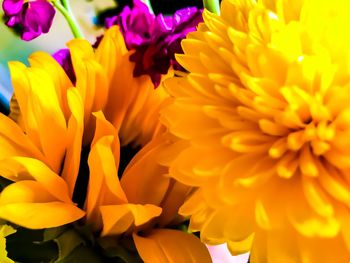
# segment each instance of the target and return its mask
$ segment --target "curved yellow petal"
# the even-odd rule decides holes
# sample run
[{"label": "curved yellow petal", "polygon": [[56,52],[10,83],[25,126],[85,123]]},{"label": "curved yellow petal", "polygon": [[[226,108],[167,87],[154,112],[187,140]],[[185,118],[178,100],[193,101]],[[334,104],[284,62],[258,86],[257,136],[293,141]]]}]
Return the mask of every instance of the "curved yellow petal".
[{"label": "curved yellow petal", "polygon": [[47,203],[17,203],[0,206],[0,217],[6,220],[29,229],[40,229],[56,227],[71,223],[78,220],[86,214],[84,212],[74,205],[60,202],[49,202]]},{"label": "curved yellow petal", "polygon": [[29,137],[42,152],[46,157],[47,161],[57,173],[60,169],[66,146],[66,122],[64,114],[61,107],[60,99],[57,94],[54,82],[48,72],[40,68],[26,68],[21,64],[16,62],[9,63],[14,89],[24,124],[26,133]]},{"label": "curved yellow petal", "polygon": [[96,124],[95,135],[91,145],[91,149],[88,159],[88,163],[90,172],[87,196],[85,205],[87,213],[87,220],[92,223],[96,229],[100,228],[100,214],[99,207],[103,205],[111,205],[127,203],[127,199],[123,190],[120,185],[117,168],[119,163],[119,141],[115,129],[104,117],[102,112],[93,113],[96,119]]},{"label": "curved yellow petal", "polygon": [[[91,119],[91,113],[103,109],[107,101],[108,93],[108,87],[107,74],[102,67],[94,57],[93,47],[87,42],[88,41],[76,39],[71,41],[67,44],[70,50],[73,65],[77,80],[76,87],[80,92],[84,105],[84,119],[85,127],[90,127],[86,130],[93,130],[93,123]],[[89,133],[84,133],[84,145],[88,144],[91,141],[93,134]]]},{"label": "curved yellow petal", "polygon": [[96,60],[100,63],[107,73],[108,79],[111,86],[112,82],[114,73],[116,68],[121,62],[120,57],[128,52],[125,43],[123,36],[118,26],[113,26],[106,31],[95,53]]},{"label": "curved yellow petal", "polygon": [[71,81],[63,69],[53,57],[47,53],[39,51],[30,55],[28,59],[31,67],[43,69],[46,73],[50,74],[50,76],[53,81],[58,100],[61,108],[67,120],[69,115],[69,111],[67,101],[67,97],[66,93],[69,88],[74,87]]},{"label": "curved yellow petal", "polygon": [[98,140],[92,148],[89,155],[88,161],[90,172],[88,189],[85,207],[87,212],[87,221],[89,222],[97,229],[101,228],[100,221],[100,206],[105,205],[123,204],[127,202],[127,200],[123,190],[120,185],[118,177],[117,169],[115,165],[114,157],[111,148],[114,138],[113,136],[105,136]]},{"label": "curved yellow petal", "polygon": [[148,222],[152,219],[160,215],[162,210],[161,208],[153,205],[145,204],[147,205],[131,204],[123,204],[121,205],[117,205],[101,206],[100,209],[102,217],[103,226],[102,235],[118,235],[123,233],[128,230],[130,226],[139,227]]},{"label": "curved yellow petal", "polygon": [[254,238],[254,234],[251,234],[250,236],[245,239],[241,241],[231,241],[227,242],[227,246],[232,255],[237,255],[249,252],[252,246],[252,243]]},{"label": "curved yellow petal", "polygon": [[165,262],[174,263],[201,262],[201,263],[212,262],[210,255],[205,245],[201,243],[198,238],[191,234],[176,230],[164,229],[158,229],[153,231],[145,237],[138,236],[137,234],[133,234],[134,241],[137,249],[142,259],[146,263],[161,263]]},{"label": "curved yellow petal", "polygon": [[10,156],[26,156],[36,158],[44,161],[44,156],[36,147],[31,141],[26,134],[24,134],[20,127],[13,121],[9,118],[2,114],[0,114],[0,160],[6,158]]},{"label": "curved yellow petal", "polygon": [[[122,146],[131,143],[138,145],[144,145],[154,137],[154,134],[158,133],[161,128],[158,118],[160,106],[168,96],[161,85],[156,89],[148,76],[133,77],[134,63],[130,61],[130,56],[133,51],[127,52],[122,34],[117,26],[108,29],[96,52],[96,58],[99,62],[107,71],[109,82],[108,98],[113,98],[108,100],[104,110],[106,117],[117,129],[121,137]],[[110,56],[116,59],[110,60]]]},{"label": "curved yellow petal", "polygon": [[47,161],[55,172],[60,172],[61,164],[65,153],[67,144],[67,129],[66,120],[59,101],[54,84],[50,75],[42,69],[34,68],[29,68],[27,74],[31,87],[29,94],[27,94],[29,107],[28,110],[33,111],[37,125],[39,138],[41,143],[42,150],[47,159]]},{"label": "curved yellow petal", "polygon": [[112,205],[110,206],[101,206],[100,208],[101,216],[103,227],[101,235],[103,236],[114,235],[119,235],[124,233],[129,230],[133,223],[134,219],[130,211],[126,205]]},{"label": "curved yellow petal", "polygon": [[39,183],[35,181],[24,180],[7,186],[0,195],[0,218],[30,229],[40,229],[60,226],[77,220],[84,216],[85,213],[73,204],[56,201],[57,199],[52,195]]},{"label": "curved yellow petal", "polygon": [[67,149],[62,172],[61,176],[66,182],[68,186],[70,195],[72,197],[76,181],[78,176],[80,164],[80,158],[82,145],[82,141],[84,129],[84,116],[83,103],[80,94],[76,88],[72,88],[67,90],[67,96],[69,107],[71,114],[68,122],[67,135],[68,139],[67,144]]},{"label": "curved yellow petal", "polygon": [[11,157],[0,162],[0,172],[1,176],[13,181],[32,180],[36,181],[42,185],[48,192],[58,200],[69,203],[72,203],[68,193],[68,188],[66,183],[60,176],[55,173],[48,167],[42,162],[36,159],[24,157]]},{"label": "curved yellow petal", "polygon": [[19,62],[10,62],[8,64],[11,76],[12,84],[18,105],[22,116],[23,124],[26,133],[30,139],[35,145],[39,149],[41,149],[41,145],[38,132],[38,128],[34,114],[33,110],[32,110],[28,100],[28,95],[31,89],[31,85],[29,79],[27,75],[27,68],[23,63]]},{"label": "curved yellow petal", "polygon": [[140,150],[131,161],[122,176],[121,183],[122,186],[130,203],[149,204],[160,205],[168,190],[170,178],[166,176],[168,169],[165,167],[158,164],[157,159],[157,155],[161,149],[165,146],[166,142],[164,142],[160,139],[156,139],[151,142]]}]

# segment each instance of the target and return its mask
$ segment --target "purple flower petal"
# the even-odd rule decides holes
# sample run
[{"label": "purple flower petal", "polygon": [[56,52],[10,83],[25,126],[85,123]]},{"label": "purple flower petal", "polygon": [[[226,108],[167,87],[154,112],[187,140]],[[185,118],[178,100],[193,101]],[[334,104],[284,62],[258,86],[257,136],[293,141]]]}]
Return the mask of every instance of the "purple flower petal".
[{"label": "purple flower petal", "polygon": [[36,0],[38,1],[29,2],[28,7],[26,11],[25,16],[26,25],[34,30],[44,32],[42,33],[47,33],[49,30],[52,24],[53,19],[55,14],[55,10],[53,6],[51,4],[44,0]]},{"label": "purple flower petal", "polygon": [[47,33],[51,27],[53,19],[55,14],[55,10],[51,3],[45,0],[33,0],[28,2],[24,2],[23,0],[18,1],[12,0],[4,0],[3,4],[3,8],[5,12],[5,16],[8,17],[8,22],[7,20],[6,25],[10,27],[19,26],[22,31],[21,39],[28,41],[37,37],[43,33]]},{"label": "purple flower petal", "polygon": [[62,66],[62,67],[74,85],[75,85],[76,81],[76,77],[72,62],[70,53],[69,49],[60,49],[51,56]]},{"label": "purple flower petal", "polygon": [[24,1],[22,0],[4,0],[2,4],[2,7],[4,11],[5,15],[10,16],[12,16],[21,12],[22,10]]},{"label": "purple flower petal", "polygon": [[134,5],[132,9],[128,7],[124,8],[118,16],[110,18],[106,20],[106,27],[110,27],[114,24],[119,25],[125,41],[127,48],[136,51],[130,57],[131,61],[135,62],[134,75],[135,77],[148,74],[156,87],[159,85],[162,75],[167,73],[171,65],[178,70],[185,70],[175,61],[175,53],[183,53],[180,43],[186,36],[190,32],[194,31],[199,22],[203,22],[202,15],[202,11],[194,7],[179,10],[172,16],[166,16],[160,15],[156,16],[150,13],[147,6],[139,0],[134,0]]}]

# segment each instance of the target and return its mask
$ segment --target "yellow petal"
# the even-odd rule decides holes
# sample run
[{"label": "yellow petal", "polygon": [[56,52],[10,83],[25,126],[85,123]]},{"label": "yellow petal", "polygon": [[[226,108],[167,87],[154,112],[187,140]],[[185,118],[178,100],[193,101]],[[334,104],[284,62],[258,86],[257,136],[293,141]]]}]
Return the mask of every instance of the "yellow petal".
[{"label": "yellow petal", "polygon": [[[139,81],[136,79],[134,80],[132,73],[133,72],[134,64],[129,61],[129,54],[126,54],[121,57],[115,59],[121,61],[117,65],[113,77],[111,81],[111,85],[109,89],[108,97],[113,99],[108,100],[105,108],[104,113],[106,117],[113,125],[119,131],[122,122],[125,117],[126,111],[134,96],[133,94],[137,91]],[[125,87],[129,87],[126,92]]]},{"label": "yellow petal", "polygon": [[204,263],[207,262],[212,262],[208,251],[204,244],[202,244],[198,238],[191,234],[190,234],[176,230],[164,229],[159,229],[153,231],[145,237],[142,237],[135,234],[133,236],[136,247],[143,261],[147,263],[149,262],[156,263],[168,262],[175,263],[198,262]]},{"label": "yellow petal", "polygon": [[175,224],[179,221],[183,221],[183,217],[178,215],[178,211],[190,194],[193,188],[185,185],[175,181],[176,180],[171,180],[170,186],[166,196],[163,200],[161,206],[163,211],[157,222],[161,227],[175,223]]},{"label": "yellow petal", "polygon": [[68,122],[67,135],[67,149],[64,162],[63,169],[61,175],[68,185],[70,195],[72,198],[75,185],[79,171],[82,143],[83,134],[84,126],[84,118],[83,103],[79,93],[76,88],[72,88],[67,91],[67,96],[69,107],[71,114]]},{"label": "yellow petal", "polygon": [[[295,263],[302,262],[299,255],[298,246],[296,241],[295,232],[292,231],[292,229],[285,229],[281,232],[273,231],[267,234],[267,262],[276,263],[284,262],[287,263]],[[287,235],[289,238],[285,239]]]},{"label": "yellow petal", "polygon": [[100,225],[100,206],[105,205],[116,205],[126,203],[127,199],[122,188],[121,188],[118,177],[117,169],[115,165],[115,162],[111,147],[114,137],[112,136],[104,136],[95,143],[90,152],[88,159],[90,174],[86,203],[85,205],[87,213],[87,220],[93,224],[95,228],[100,228],[99,223]]},{"label": "yellow petal", "polygon": [[31,89],[31,85],[29,79],[27,75],[27,69],[25,65],[19,62],[9,62],[9,68],[11,76],[12,84],[14,89],[14,93],[20,109],[25,130],[26,133],[33,142],[37,147],[39,149],[41,149],[41,146],[38,133],[38,129],[36,121],[34,117],[34,112],[28,104],[28,95]]},{"label": "yellow petal", "polygon": [[245,239],[241,241],[231,241],[227,242],[227,246],[230,251],[232,255],[237,255],[249,252],[251,250],[252,244],[254,238],[254,234],[252,234]]},{"label": "yellow petal", "polygon": [[0,196],[0,205],[4,206],[5,205],[17,203],[41,203],[57,201],[55,200],[57,199],[53,196],[39,183],[35,181],[28,180],[24,180],[14,183],[13,183],[6,187],[2,192]]},{"label": "yellow petal", "polygon": [[[164,175],[167,173],[167,169],[157,163],[157,155],[164,144],[161,140],[157,139],[152,141],[138,152],[129,164],[122,176],[121,183],[122,186],[130,203],[143,204],[149,204],[160,205],[167,192],[169,184],[170,178]],[[152,191],[149,191],[151,187]]]},{"label": "yellow petal", "polygon": [[104,206],[100,207],[102,217],[103,227],[102,235],[116,235],[121,234],[129,229],[130,226],[138,227],[148,222],[155,217],[159,216],[161,213],[161,208],[153,205],[124,204],[122,205],[116,205]]},{"label": "yellow petal", "polygon": [[40,68],[25,68],[22,64],[13,62],[9,64],[17,101],[22,115],[26,133],[39,149],[41,149],[47,159],[47,161],[54,170],[58,172],[60,168],[66,145],[66,139],[65,135],[66,129],[66,121],[61,106],[60,99],[57,93],[54,82],[48,72]]},{"label": "yellow petal", "polygon": [[[85,110],[84,119],[85,127],[89,127],[88,130],[93,129],[93,124],[90,120],[92,112],[98,111],[103,109],[107,101],[108,89],[107,74],[99,63],[95,60],[93,49],[87,41],[76,39],[71,41],[67,44],[70,50],[73,65],[77,80],[76,87],[80,92],[84,105],[84,112]],[[84,145],[90,142],[92,134],[84,133]]]},{"label": "yellow petal", "polygon": [[4,177],[8,179],[13,181],[30,180],[34,180],[41,184],[48,192],[58,200],[65,202],[70,203],[72,202],[69,196],[67,184],[65,182],[60,176],[56,174],[48,167],[42,162],[36,159],[29,158],[25,157],[11,157],[0,162],[0,174]]},{"label": "yellow petal", "polygon": [[130,211],[126,205],[113,205],[109,206],[101,206],[100,209],[102,220],[103,227],[101,235],[103,236],[114,235],[119,235],[125,232],[132,226],[134,219]]},{"label": "yellow petal", "polygon": [[45,70],[50,76],[53,80],[54,85],[55,89],[61,108],[65,116],[68,120],[68,115],[69,111],[67,102],[66,93],[67,89],[73,87],[73,85],[71,81],[63,69],[54,58],[50,55],[44,52],[39,51],[34,53],[30,55],[29,60],[31,67],[40,68]]},{"label": "yellow petal", "polygon": [[37,128],[37,133],[39,137],[40,144],[42,151],[46,157],[48,163],[55,172],[59,172],[61,167],[61,162],[64,156],[67,144],[66,126],[66,122],[55,88],[53,81],[48,73],[41,69],[37,68],[29,68],[26,73],[30,84],[30,91],[26,94],[28,101],[28,111],[32,111]]},{"label": "yellow petal", "polygon": [[30,140],[27,135],[24,134],[20,127],[9,118],[2,114],[0,114],[0,142],[1,146],[0,151],[0,159],[6,158],[10,156],[26,156],[36,158],[41,160],[45,160],[43,155]]},{"label": "yellow petal", "polygon": [[74,205],[60,202],[51,202],[47,203],[17,203],[0,206],[0,217],[6,220],[14,223],[23,227],[31,229],[40,229],[56,227],[71,223],[78,220],[83,217],[85,213]]},{"label": "yellow petal", "polygon": [[[112,82],[113,76],[115,73],[116,66],[120,63],[120,57],[128,52],[127,48],[126,48],[124,39],[122,34],[118,26],[113,26],[106,31],[96,51],[95,56],[97,61],[101,64],[103,68],[107,71],[108,79]],[[111,82],[110,85],[113,85]]]},{"label": "yellow petal", "polygon": [[291,190],[290,194],[293,194],[294,197],[292,201],[286,206],[287,210],[286,209],[287,216],[290,222],[297,231],[303,236],[311,238],[315,237],[330,238],[334,238],[339,234],[340,230],[340,220],[333,216],[321,216],[315,213],[310,207],[305,199],[300,192],[302,190],[300,189],[293,191]]},{"label": "yellow petal", "polygon": [[25,126],[22,114],[17,100],[15,94],[13,94],[10,101],[10,111],[8,117],[17,123],[18,127],[19,125],[24,132],[25,130]]},{"label": "yellow petal", "polygon": [[30,229],[40,229],[60,226],[77,220],[84,216],[84,212],[73,204],[56,201],[54,196],[49,193],[42,185],[37,182],[26,180],[11,184],[3,190],[0,196],[0,218]]}]

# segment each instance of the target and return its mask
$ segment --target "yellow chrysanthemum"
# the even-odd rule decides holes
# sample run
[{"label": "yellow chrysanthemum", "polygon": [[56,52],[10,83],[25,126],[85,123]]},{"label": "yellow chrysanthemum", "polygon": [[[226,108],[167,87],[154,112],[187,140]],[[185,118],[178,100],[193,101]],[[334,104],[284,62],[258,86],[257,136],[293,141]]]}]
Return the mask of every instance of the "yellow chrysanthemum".
[{"label": "yellow chrysanthemum", "polygon": [[171,132],[188,145],[174,160],[170,168],[170,174],[181,182],[199,188],[180,210],[183,215],[191,216],[191,229],[201,231],[201,238],[210,245],[227,242],[232,254],[251,251],[251,262],[350,262],[350,139],[350,74],[349,70],[350,32],[349,23],[350,3],[344,0],[327,1],[323,0],[288,1],[284,0],[222,0],[220,16],[204,11],[204,23],[182,43],[185,54],[177,57],[178,61],[190,72],[187,76],[166,81],[167,88],[174,99],[164,110],[161,118]]}]

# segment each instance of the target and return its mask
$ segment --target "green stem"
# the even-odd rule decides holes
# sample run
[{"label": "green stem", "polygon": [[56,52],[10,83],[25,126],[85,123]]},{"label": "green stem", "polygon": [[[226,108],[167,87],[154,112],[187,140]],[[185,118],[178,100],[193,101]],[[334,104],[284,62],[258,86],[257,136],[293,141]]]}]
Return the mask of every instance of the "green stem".
[{"label": "green stem", "polygon": [[220,5],[219,0],[203,0],[203,5],[205,9],[209,10],[209,11],[218,15],[220,14]]},{"label": "green stem", "polygon": [[141,0],[142,2],[148,6],[150,13],[154,14],[154,11],[152,7],[151,2],[150,0]]},{"label": "green stem", "polygon": [[77,22],[69,4],[69,1],[67,0],[54,0],[52,1],[53,5],[57,8],[57,10],[61,12],[61,13],[65,18],[75,38],[84,38],[84,36]]}]

